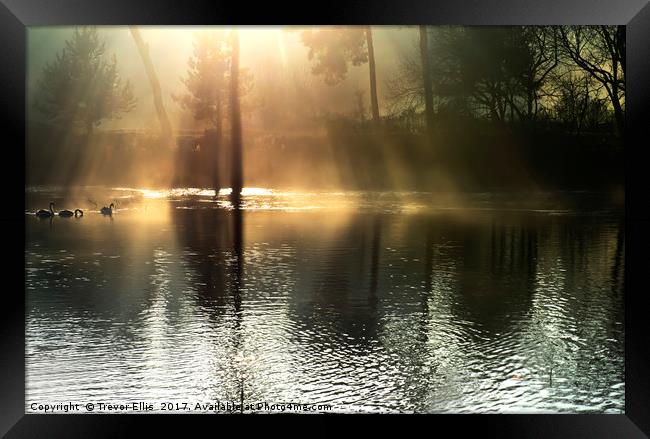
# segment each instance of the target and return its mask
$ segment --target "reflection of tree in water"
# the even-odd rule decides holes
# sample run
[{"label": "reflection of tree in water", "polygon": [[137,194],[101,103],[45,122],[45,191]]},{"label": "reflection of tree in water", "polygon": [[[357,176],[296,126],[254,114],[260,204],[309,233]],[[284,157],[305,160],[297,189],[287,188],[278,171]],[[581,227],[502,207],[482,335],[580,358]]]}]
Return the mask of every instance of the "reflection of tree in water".
[{"label": "reflection of tree in water", "polygon": [[[603,225],[602,219],[587,220],[583,217],[544,218],[541,227],[533,214],[517,218],[501,217],[490,226],[435,223],[433,236],[441,241],[438,245],[428,242],[425,260],[425,272],[432,271],[434,276],[425,279],[425,289],[432,289],[427,312],[434,317],[444,308],[444,302],[432,307],[437,300],[436,275],[441,275],[437,268],[449,263],[456,267],[449,317],[450,331],[465,335],[454,342],[453,336],[443,351],[432,351],[428,361],[432,364],[447,352],[460,349],[468,364],[460,366],[458,373],[463,374],[476,358],[488,375],[479,370],[470,372],[466,382],[479,387],[484,377],[497,382],[511,379],[532,382],[542,386],[566,387],[568,381],[576,384],[586,398],[593,394],[594,386],[605,388],[618,385],[616,379],[623,373],[622,330],[622,305],[623,233],[620,227]],[[448,251],[440,252],[444,240],[457,244]],[[430,331],[427,347],[435,342],[435,331]],[[427,326],[425,306],[421,327]],[[508,374],[501,377],[493,373],[502,369]],[[575,401],[594,404],[577,395]],[[431,398],[436,399],[436,391],[432,391]],[[490,386],[486,384],[485,392],[490,392]],[[434,262],[427,261],[433,254]]]},{"label": "reflection of tree in water", "polygon": [[381,233],[381,220],[376,217],[358,217],[336,236],[334,240],[315,243],[316,248],[299,249],[298,281],[294,293],[297,297],[292,302],[294,307],[290,317],[296,320],[302,327],[311,328],[308,333],[319,339],[333,336],[341,344],[354,346],[358,348],[368,348],[370,342],[377,340],[378,326],[378,304],[381,298],[381,288],[379,284]]},{"label": "reflection of tree in water", "polygon": [[[381,391],[385,380],[381,380],[381,345],[379,339],[382,291],[381,276],[381,221],[374,216],[361,215],[332,234],[321,234],[297,240],[294,261],[295,267],[294,284],[289,290],[287,324],[292,330],[286,334],[289,344],[286,348],[293,354],[287,359],[296,379],[295,387],[304,401],[332,401],[341,408],[341,404],[350,409],[363,398],[378,399],[370,395]],[[367,385],[371,382],[375,383],[371,390]]]},{"label": "reflection of tree in water", "polygon": [[[512,332],[518,323],[516,316],[524,315],[529,306],[533,280],[530,262],[535,245],[535,234],[521,227],[490,223],[488,218],[459,222],[457,218],[441,216],[409,222],[408,231],[425,243],[421,252],[423,275],[421,286],[412,296],[421,306],[413,314],[402,318],[409,327],[402,325],[393,328],[408,334],[410,338],[390,343],[406,358],[411,373],[405,378],[413,408],[419,411],[431,410],[430,404],[444,395],[451,399],[461,397],[463,386],[467,385],[468,361],[477,355],[489,354],[503,333]],[[499,361],[494,357],[487,355],[486,362]],[[386,333],[386,342],[396,336]]]},{"label": "reflection of tree in water", "polygon": [[[373,361],[384,362],[375,366],[382,385],[392,381],[401,383],[396,391],[407,400],[402,406],[418,411],[426,410],[430,393],[456,380],[467,346],[489,347],[484,344],[485,334],[476,338],[476,332],[466,330],[468,322],[482,329],[491,341],[501,332],[511,331],[516,319],[508,319],[509,315],[524,315],[529,304],[534,276],[534,257],[530,257],[536,246],[536,236],[533,230],[499,227],[493,243],[489,223],[478,226],[462,225],[452,219],[408,217],[396,220],[389,216],[377,216],[354,222],[336,239],[346,246],[321,250],[322,259],[315,260],[312,254],[303,263],[318,273],[307,285],[299,284],[297,294],[312,290],[310,300],[296,300],[291,317],[308,329],[300,337],[309,336],[309,346],[349,346],[357,356],[367,351]],[[476,294],[472,287],[488,285],[486,297]],[[359,274],[356,262],[360,258],[366,261],[366,269]],[[408,236],[394,238],[395,229],[407,231]],[[391,253],[397,245],[400,251]]]},{"label": "reflection of tree in water", "polygon": [[187,274],[191,282],[192,287],[196,290],[197,298],[203,309],[208,310],[210,315],[227,312],[231,299],[228,294],[228,287],[225,283],[226,277],[227,255],[231,253],[227,245],[233,240],[230,231],[228,213],[220,209],[210,209],[206,211],[195,209],[177,209],[173,215],[173,220],[177,223],[175,229],[179,245],[182,250],[182,259],[188,268]]},{"label": "reflection of tree in water", "polygon": [[486,224],[461,226],[451,226],[448,231],[448,238],[457,242],[459,246],[456,263],[459,268],[458,277],[458,299],[454,308],[456,319],[472,322],[477,330],[470,333],[481,336],[476,340],[497,337],[513,331],[518,323],[517,316],[524,316],[530,305],[535,272],[537,241],[537,236],[534,226],[525,223],[521,220],[512,219],[507,222],[492,221],[491,226]]},{"label": "reflection of tree in water", "polygon": [[376,307],[377,299],[378,272],[379,266],[379,258],[381,239],[381,216],[376,215],[374,219],[373,226],[372,247],[371,262],[370,279],[369,302],[372,307]]},{"label": "reflection of tree in water", "polygon": [[232,212],[233,232],[233,254],[235,259],[232,268],[232,290],[234,302],[237,328],[241,326],[241,292],[243,284],[243,266],[244,262],[243,243],[243,210],[240,205],[235,205]]},{"label": "reflection of tree in water", "polygon": [[623,265],[623,240],[624,232],[620,222],[603,223],[602,219],[579,216],[557,219],[540,241],[540,251],[531,323],[521,342],[530,349],[528,361],[535,379],[547,386],[553,387],[561,398],[562,388],[572,387],[573,403],[588,406],[594,404],[592,392],[594,388],[607,388],[613,390],[612,398],[617,399],[615,390],[624,381],[623,322],[623,290],[619,279]]},{"label": "reflection of tree in water", "polygon": [[[306,222],[316,217],[300,217],[295,223],[259,212],[247,213],[247,246],[244,237],[244,213],[240,210],[174,209],[171,215],[175,237],[174,244],[155,227],[134,235],[127,248],[112,232],[125,225],[119,216],[93,246],[104,246],[100,267],[67,262],[57,252],[64,245],[77,257],[85,253],[91,263],[93,249],[85,239],[70,239],[65,222],[58,222],[55,235],[45,226],[33,230],[31,242],[49,241],[47,250],[28,247],[28,267],[44,270],[27,274],[53,291],[67,287],[65,301],[52,304],[52,315],[78,317],[80,332],[89,324],[93,331],[111,326],[107,315],[128,323],[145,317],[145,330],[135,333],[143,342],[167,340],[150,359],[162,366],[192,351],[174,331],[193,328],[206,370],[205,394],[222,400],[251,401],[263,395],[324,395],[352,402],[418,411],[439,410],[460,403],[475,404],[466,398],[493,398],[493,387],[522,372],[527,390],[544,389],[553,397],[570,382],[585,396],[594,394],[594,389],[609,389],[622,375],[622,290],[624,263],[624,230],[613,221],[570,216],[474,216],[464,221],[443,215],[356,215],[329,234]],[[96,280],[93,294],[83,294],[71,275]],[[128,324],[112,326],[106,333],[128,343]],[[31,314],[46,313],[46,301],[30,307]],[[53,261],[40,265],[29,253],[36,252]],[[253,365],[244,363],[253,354],[260,358]],[[295,385],[286,386],[286,369]],[[113,272],[119,275],[102,284]]]},{"label": "reflection of tree in water", "polygon": [[[624,351],[623,347],[624,301],[623,295],[624,287],[624,223],[621,219],[604,228],[602,224],[583,219],[570,222],[570,226],[573,234],[579,236],[581,254],[574,261],[569,270],[565,289],[574,293],[576,303],[571,303],[571,310],[576,314],[575,318],[582,323],[575,331],[578,343],[571,358],[570,369],[571,373],[579,386],[590,388],[594,385],[593,379],[595,375],[603,386],[611,387],[615,383],[611,381],[617,374],[619,382],[624,382],[623,365]],[[598,348],[599,355],[592,355],[587,343]],[[619,373],[598,373],[598,371],[614,371],[619,366]],[[562,244],[563,249],[567,247],[573,248],[570,242]],[[592,376],[590,383],[585,380],[585,376]]]},{"label": "reflection of tree in water", "polygon": [[218,338],[211,334],[214,339],[215,372],[218,376],[214,391],[221,399],[238,403],[243,392],[241,366],[236,359],[241,357],[242,343],[242,295],[244,264],[243,211],[239,207],[231,210],[215,209],[177,209],[174,215],[179,246],[183,249],[183,260],[187,267],[186,274],[192,287],[196,292],[196,298],[203,312],[211,323],[210,327],[221,334]]},{"label": "reflection of tree in water", "polygon": [[518,319],[528,310],[534,277],[535,233],[525,228],[494,223],[489,217],[462,221],[452,217],[438,216],[410,222],[408,231],[425,242],[422,257],[423,279],[417,296],[420,307],[412,319],[408,315],[403,318],[410,327],[393,328],[409,333],[410,339],[392,343],[407,360],[411,373],[406,379],[407,393],[416,411],[429,411],[434,407],[439,410],[451,401],[462,399],[464,389],[471,381],[476,386],[470,367],[477,356],[491,369],[490,362],[503,361],[492,354],[504,333],[514,332],[519,324]]},{"label": "reflection of tree in water", "polygon": [[242,201],[236,196],[233,202],[233,209],[231,212],[232,230],[233,236],[232,240],[233,256],[234,260],[230,264],[230,275],[231,289],[233,298],[234,310],[233,344],[229,355],[230,359],[229,362],[234,373],[238,389],[236,397],[229,397],[240,404],[240,412],[243,411],[243,405],[245,402],[245,388],[246,380],[251,376],[248,370],[251,361],[250,356],[244,355],[244,343],[242,331],[242,322],[243,318],[242,309],[242,296],[244,265],[244,253],[243,210],[240,203]]},{"label": "reflection of tree in water", "polygon": [[[407,356],[410,369],[405,371],[405,395],[410,399],[409,404],[415,412],[427,412],[429,395],[439,388],[441,379],[444,375],[437,350],[438,344],[435,336],[431,337],[433,314],[435,311],[436,301],[432,299],[432,293],[434,286],[435,247],[440,243],[440,236],[436,232],[436,225],[434,220],[430,218],[420,223],[412,224],[410,229],[417,230],[418,234],[426,237],[423,259],[424,265],[422,286],[415,294],[416,298],[420,303],[420,308],[410,340],[400,351],[400,355]],[[433,304],[434,310],[430,309]]]}]

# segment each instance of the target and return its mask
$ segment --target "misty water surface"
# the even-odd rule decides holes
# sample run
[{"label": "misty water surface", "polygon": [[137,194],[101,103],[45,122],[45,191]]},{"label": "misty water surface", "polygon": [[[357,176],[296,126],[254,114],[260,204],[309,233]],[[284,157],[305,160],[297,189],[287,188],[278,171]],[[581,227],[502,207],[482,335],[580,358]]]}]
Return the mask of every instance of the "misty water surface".
[{"label": "misty water surface", "polygon": [[[152,191],[85,189],[67,197],[53,189],[28,190],[28,211],[44,208],[53,199],[57,209],[82,207],[86,214],[81,218],[42,220],[26,213],[26,412],[31,402],[180,402],[239,401],[243,385],[245,402],[331,404],[335,412],[624,412],[623,228],[621,211],[589,200],[589,193],[576,197],[585,203],[556,203],[564,196],[551,194],[531,204],[491,194],[468,195],[463,200],[423,193],[288,193],[249,189],[240,210],[234,210],[225,196],[213,201],[211,194],[200,190]],[[96,209],[116,200],[117,210],[111,218],[100,215]]]}]

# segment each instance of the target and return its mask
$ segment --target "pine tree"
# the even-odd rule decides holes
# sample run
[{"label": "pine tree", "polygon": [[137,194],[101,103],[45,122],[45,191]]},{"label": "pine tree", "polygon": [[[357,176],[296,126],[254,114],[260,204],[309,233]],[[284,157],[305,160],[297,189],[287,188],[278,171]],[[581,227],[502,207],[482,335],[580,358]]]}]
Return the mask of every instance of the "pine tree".
[{"label": "pine tree", "polygon": [[119,74],[115,55],[107,57],[104,42],[100,40],[96,28],[92,27],[75,28],[71,40],[66,41],[64,49],[56,54],[56,59],[45,66],[37,88],[35,107],[51,123],[68,127],[77,127],[83,129],[87,136],[91,135],[95,127],[99,126],[104,120],[115,119],[135,108],[136,100],[133,95],[131,84],[127,81],[123,84]]}]

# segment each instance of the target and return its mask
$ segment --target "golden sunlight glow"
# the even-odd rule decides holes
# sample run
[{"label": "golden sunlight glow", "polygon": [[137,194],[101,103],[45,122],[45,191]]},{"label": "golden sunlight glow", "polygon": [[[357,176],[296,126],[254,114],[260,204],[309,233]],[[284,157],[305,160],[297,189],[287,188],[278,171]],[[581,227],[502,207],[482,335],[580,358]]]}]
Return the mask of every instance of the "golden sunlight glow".
[{"label": "golden sunlight glow", "polygon": [[239,32],[242,50],[242,63],[246,64],[253,61],[260,55],[268,53],[279,56],[282,67],[286,69],[287,63],[287,51],[283,35],[282,28],[277,26],[253,27],[244,26],[236,28]]},{"label": "golden sunlight glow", "polygon": [[[277,55],[283,67],[287,67],[287,47],[282,27],[276,26],[265,26],[259,27],[242,26],[236,27],[240,36],[242,55],[242,63],[247,64],[252,62],[261,55],[266,54]],[[213,30],[223,30],[229,33],[234,27],[223,26],[199,27],[194,26],[179,28],[155,27],[142,26],[142,33],[145,40],[154,48],[164,49],[166,57],[177,55],[181,58],[177,61],[183,65],[187,60],[187,56],[191,51],[194,36],[198,32]]]},{"label": "golden sunlight glow", "polygon": [[[214,187],[233,185],[235,169],[232,151],[242,149],[243,184],[275,188],[247,187],[242,195],[252,197],[300,197],[318,187],[328,193],[346,188],[387,189],[419,188],[437,193],[431,199],[437,205],[456,204],[466,185],[523,185],[535,192],[541,189],[506,132],[499,135],[497,143],[506,145],[500,154],[487,154],[509,171],[486,171],[486,177],[474,171],[483,168],[480,144],[485,133],[500,133],[500,125],[485,127],[495,117],[516,125],[526,112],[510,99],[510,113],[490,110],[479,96],[440,97],[431,115],[422,107],[421,82],[411,68],[419,65],[421,54],[416,48],[420,30],[373,25],[373,64],[371,69],[367,38],[360,27],[324,27],[316,32],[302,26],[241,26],[142,26],[98,27],[94,38],[106,46],[105,59],[114,58],[117,62],[114,84],[122,83],[119,95],[108,88],[103,99],[88,91],[89,77],[67,85],[46,68],[74,35],[74,28],[30,29],[30,58],[29,67],[31,156],[34,180],[59,182],[64,177],[81,186],[111,181],[134,189],[142,199],[194,196],[206,199],[215,196]],[[614,116],[604,104],[589,110],[595,120],[566,122],[573,117],[570,103],[540,98],[538,109],[560,126],[573,126],[585,133],[610,127]],[[236,31],[240,42],[237,50],[239,87],[231,90],[229,86],[233,56],[227,36]],[[230,99],[237,95],[241,143],[234,147]],[[38,93],[54,94],[61,103],[50,111],[41,104],[37,109]],[[420,200],[403,199],[402,209],[411,213],[421,210]],[[431,38],[465,38],[458,28],[448,35],[431,29]],[[88,109],[88,100],[97,100],[97,108],[112,107],[96,117]],[[460,141],[477,150],[464,156],[454,145]],[[74,63],[60,66],[62,78],[70,78]],[[49,146],[50,130],[62,138],[58,147]],[[602,99],[600,88],[587,84],[595,98]],[[448,151],[449,163],[437,157],[438,151]],[[68,88],[72,87],[76,102],[68,104]],[[36,86],[47,78],[51,84],[42,90]],[[219,196],[229,196],[230,188],[222,187]],[[454,194],[449,204],[439,194]],[[456,115],[456,99],[465,109]],[[438,125],[435,137],[424,134]],[[437,84],[457,81],[452,76]],[[567,133],[557,132],[562,142]],[[463,164],[457,172],[455,161]],[[605,133],[615,139],[615,131]]]},{"label": "golden sunlight glow", "polygon": [[284,40],[284,33],[282,32],[277,32],[277,38],[280,55],[283,68],[287,68],[287,59],[286,46]]},{"label": "golden sunlight glow", "polygon": [[[129,188],[115,188],[118,190],[139,191],[145,199],[159,199],[169,197],[192,196],[196,196],[213,197],[215,194],[214,190],[209,189],[191,188],[177,188],[169,190],[136,189],[135,189]],[[253,187],[242,188],[242,195],[247,196],[271,196],[275,194],[275,191],[269,189]],[[233,192],[231,188],[224,188],[220,190],[219,195],[224,196],[229,195]]]},{"label": "golden sunlight glow", "polygon": [[24,119],[25,198],[11,216],[24,214],[25,242],[19,250],[25,260],[25,411],[38,412],[171,412],[223,413],[318,412],[623,413],[625,408],[624,305],[626,256],[625,199],[625,26],[452,26],[359,24],[355,25],[27,26],[25,46],[25,96],[13,112]]}]

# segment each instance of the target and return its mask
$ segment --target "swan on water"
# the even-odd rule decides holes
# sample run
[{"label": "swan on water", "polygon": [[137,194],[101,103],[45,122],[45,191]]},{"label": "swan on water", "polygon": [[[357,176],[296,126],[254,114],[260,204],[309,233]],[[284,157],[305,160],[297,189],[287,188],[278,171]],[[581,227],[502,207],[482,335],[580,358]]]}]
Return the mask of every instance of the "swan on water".
[{"label": "swan on water", "polygon": [[105,215],[112,215],[112,211],[114,206],[114,203],[111,203],[109,207],[104,206],[104,207],[101,208],[100,213],[101,213]]},{"label": "swan on water", "polygon": [[54,209],[53,211],[54,202],[50,202],[49,210],[41,209],[36,212],[36,216],[43,218],[53,217],[54,215]]},{"label": "swan on water", "polygon": [[75,209],[75,211],[74,212],[69,210],[63,210],[59,212],[59,216],[64,217],[69,217],[76,216],[74,217],[83,216],[83,211],[80,209]]}]

